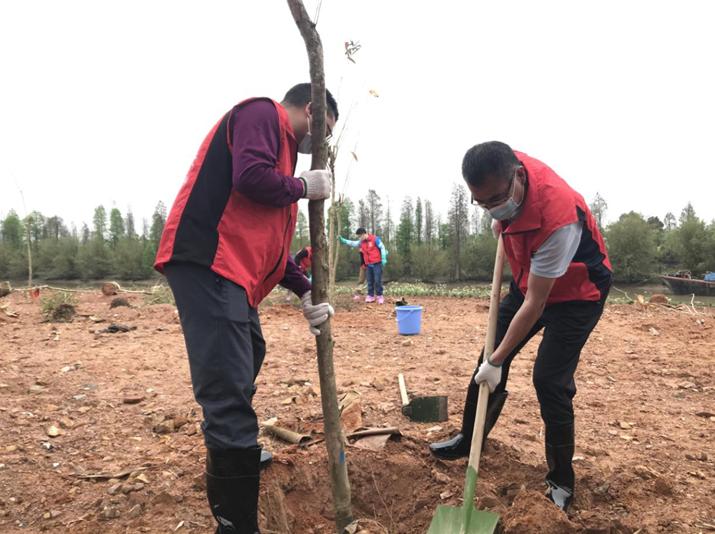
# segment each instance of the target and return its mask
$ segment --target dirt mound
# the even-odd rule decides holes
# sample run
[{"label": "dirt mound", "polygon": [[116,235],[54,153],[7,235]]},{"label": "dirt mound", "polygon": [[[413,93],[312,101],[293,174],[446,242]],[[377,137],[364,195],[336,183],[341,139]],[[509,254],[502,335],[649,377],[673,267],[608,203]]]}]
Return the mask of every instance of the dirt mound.
[{"label": "dirt mound", "polygon": [[541,493],[530,490],[523,490],[517,494],[511,507],[502,518],[504,534],[521,534],[527,532],[535,534],[569,534],[577,531],[577,525],[570,521],[566,515],[560,511]]},{"label": "dirt mound", "polygon": [[[377,452],[360,450],[350,447],[347,452],[354,516],[375,521],[391,534],[412,534],[425,531],[439,504],[461,507],[466,461],[442,462],[429,455],[427,442],[407,437],[398,442],[389,442],[385,450]],[[266,531],[304,533],[328,532],[334,519],[329,484],[326,453],[322,445],[276,455],[275,463],[263,476],[261,503],[262,522]],[[576,532],[580,529],[533,487],[543,487],[542,472],[520,461],[517,451],[496,441],[485,455],[483,475],[477,486],[477,507],[500,513],[507,533],[547,533]]]},{"label": "dirt mound", "polygon": [[[378,452],[359,450],[351,448],[347,451],[354,517],[366,518],[376,522],[391,533],[409,533],[420,532],[430,521],[436,507],[440,502],[440,483],[433,478],[431,463],[418,461],[414,444],[404,441],[400,443],[390,443],[384,451]],[[319,445],[306,450],[300,450],[287,454],[277,455],[273,465],[264,475],[264,490],[261,496],[261,508],[266,531],[280,530],[280,517],[285,516],[290,532],[312,533],[324,531],[334,519],[325,448]],[[270,488],[276,483],[282,492],[282,498],[276,498],[276,490]],[[457,493],[451,490],[448,499]],[[373,525],[372,530],[380,531]]]}]

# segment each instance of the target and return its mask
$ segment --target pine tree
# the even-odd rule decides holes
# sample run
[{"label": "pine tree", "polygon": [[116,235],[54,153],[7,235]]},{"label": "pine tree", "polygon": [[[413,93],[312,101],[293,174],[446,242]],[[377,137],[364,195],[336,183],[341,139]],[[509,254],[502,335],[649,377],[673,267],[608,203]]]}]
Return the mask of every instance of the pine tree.
[{"label": "pine tree", "polygon": [[111,245],[115,248],[120,240],[125,236],[125,229],[124,220],[119,209],[115,207],[110,211],[110,229],[109,227],[110,241]]},{"label": "pine tree", "polygon": [[434,215],[432,206],[431,201],[425,199],[424,211],[425,209],[424,234],[424,240],[430,249],[435,236],[435,226]]},{"label": "pine tree", "polygon": [[128,239],[132,240],[137,238],[133,213],[128,209],[125,220],[126,234]]},{"label": "pine tree", "polygon": [[382,211],[382,205],[380,197],[372,188],[368,193],[365,203],[367,207],[369,221],[369,232],[373,234],[377,234],[381,233]]},{"label": "pine tree", "polygon": [[468,205],[468,196],[464,185],[455,185],[452,193],[449,212],[449,225],[452,248],[452,257],[455,279],[459,281],[462,277],[462,254],[465,242],[468,235],[469,222]]},{"label": "pine tree", "polygon": [[417,197],[415,208],[415,225],[414,223],[415,240],[417,244],[421,244],[423,239],[422,235],[423,227],[423,219],[422,202],[420,198],[421,197]]},{"label": "pine tree", "polygon": [[149,238],[156,252],[157,251],[166,220],[166,209],[163,203],[159,201],[152,216],[152,221],[149,234]]}]

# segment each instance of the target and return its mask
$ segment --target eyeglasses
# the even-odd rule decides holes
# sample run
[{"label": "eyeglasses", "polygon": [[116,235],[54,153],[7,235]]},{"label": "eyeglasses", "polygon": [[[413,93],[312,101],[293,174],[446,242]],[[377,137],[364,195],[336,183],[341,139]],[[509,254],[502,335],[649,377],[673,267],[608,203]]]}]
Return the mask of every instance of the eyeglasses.
[{"label": "eyeglasses", "polygon": [[514,195],[515,181],[517,172],[520,167],[517,167],[512,175],[507,191],[495,198],[493,197],[485,201],[481,201],[471,196],[471,203],[472,205],[481,207],[487,210],[493,207],[501,204]]}]

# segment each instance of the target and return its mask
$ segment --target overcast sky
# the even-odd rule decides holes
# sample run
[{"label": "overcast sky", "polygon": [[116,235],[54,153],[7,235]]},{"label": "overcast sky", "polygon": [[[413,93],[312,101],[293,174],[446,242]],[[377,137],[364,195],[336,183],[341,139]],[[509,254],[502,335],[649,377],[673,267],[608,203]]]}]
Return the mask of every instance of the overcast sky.
[{"label": "overcast sky", "polygon": [[[702,218],[715,219],[715,173],[710,161],[715,139],[715,33],[712,28],[715,3],[706,1],[604,1],[444,2],[323,0],[318,25],[324,44],[328,87],[338,96],[342,121],[347,124],[338,179],[341,191],[358,198],[373,188],[398,211],[403,196],[428,198],[444,212],[453,184],[461,182],[460,163],[465,150],[478,142],[497,139],[548,163],[590,202],[597,191],[607,200],[609,220],[630,209],[661,217],[670,210],[677,215],[689,200]],[[169,0],[77,1],[24,1],[0,3],[0,217],[12,208],[24,213],[19,191],[23,191],[27,207],[75,221],[90,221],[95,206],[131,208],[139,219],[150,215],[158,199],[170,205],[205,134],[224,112],[242,98],[263,95],[280,99],[290,86],[309,79],[305,49],[284,0],[185,1]],[[345,40],[361,42],[355,66],[344,59]],[[310,0],[305,4],[313,14],[319,2]],[[359,161],[350,165],[349,151],[355,151]],[[298,172],[310,162],[301,158]]]}]

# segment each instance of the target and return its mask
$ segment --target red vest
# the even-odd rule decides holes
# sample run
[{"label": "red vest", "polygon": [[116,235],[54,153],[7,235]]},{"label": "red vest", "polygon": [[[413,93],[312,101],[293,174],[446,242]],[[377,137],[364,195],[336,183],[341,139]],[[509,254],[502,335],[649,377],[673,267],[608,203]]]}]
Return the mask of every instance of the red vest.
[{"label": "red vest", "polygon": [[548,298],[547,304],[578,300],[599,301],[610,286],[612,268],[604,242],[595,220],[582,196],[574,190],[550,168],[540,161],[515,151],[516,155],[527,171],[528,187],[526,197],[518,217],[509,223],[502,231],[506,255],[511,267],[515,283],[523,294],[527,293],[531,259],[535,252],[554,231],[566,225],[581,221],[583,225],[580,245],[566,273],[556,281]]},{"label": "red vest", "polygon": [[[154,266],[160,273],[170,261],[197,263],[245,288],[250,306],[255,308],[283,277],[297,217],[297,204],[279,208],[256,203],[234,189],[232,175],[231,132],[230,120],[234,110],[231,110],[217,123],[204,140],[171,209],[165,225]],[[297,145],[286,110],[277,102],[273,102],[278,113],[280,136],[279,155],[276,170],[285,175],[293,175],[297,158]],[[240,107],[256,99],[248,99],[235,106]]]},{"label": "red vest", "polygon": [[312,264],[312,246],[308,246],[304,248],[305,252],[303,256],[300,252],[295,257],[297,258],[301,255],[300,260],[298,266],[305,275],[311,270]]},{"label": "red vest", "polygon": [[360,248],[363,255],[364,263],[368,265],[379,263],[382,261],[381,252],[376,243],[376,235],[369,234],[365,240],[361,240],[360,244]]}]

